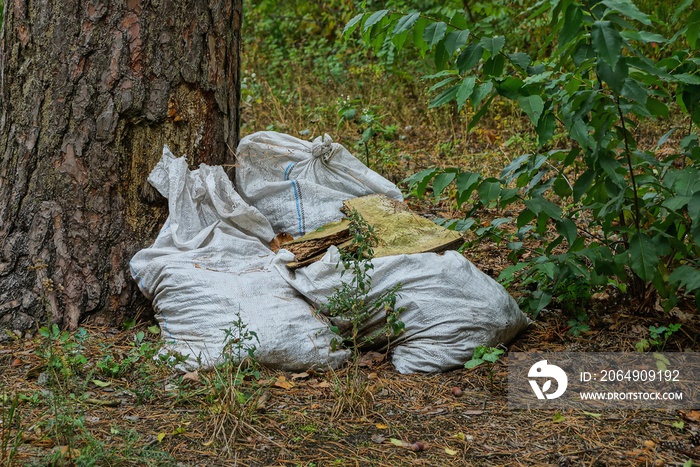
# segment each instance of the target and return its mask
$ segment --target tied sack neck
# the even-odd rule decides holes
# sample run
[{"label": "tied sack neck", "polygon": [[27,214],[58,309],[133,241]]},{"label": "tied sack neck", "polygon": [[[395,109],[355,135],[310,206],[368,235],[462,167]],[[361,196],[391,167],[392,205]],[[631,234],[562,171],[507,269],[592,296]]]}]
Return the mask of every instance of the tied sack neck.
[{"label": "tied sack neck", "polygon": [[334,143],[332,139],[328,134],[324,134],[324,136],[319,136],[313,141],[311,150],[313,158],[320,158],[322,162],[329,163],[335,155],[337,151],[341,147],[338,143]]}]

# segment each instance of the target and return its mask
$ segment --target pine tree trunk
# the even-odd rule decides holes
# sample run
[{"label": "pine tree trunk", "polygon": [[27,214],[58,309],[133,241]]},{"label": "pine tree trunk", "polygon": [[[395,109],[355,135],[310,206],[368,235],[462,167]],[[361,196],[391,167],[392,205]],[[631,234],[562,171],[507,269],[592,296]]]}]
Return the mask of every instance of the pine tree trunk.
[{"label": "pine tree trunk", "polygon": [[167,144],[176,155],[187,155],[191,165],[231,163],[238,138],[239,116],[239,53],[242,0],[36,0],[6,0],[2,42],[0,143],[0,329],[25,329],[39,322],[56,322],[73,330],[84,317],[108,311],[109,316],[120,316],[137,305],[141,297],[129,271],[129,260],[136,251],[152,242],[166,215],[165,204],[145,180]]}]

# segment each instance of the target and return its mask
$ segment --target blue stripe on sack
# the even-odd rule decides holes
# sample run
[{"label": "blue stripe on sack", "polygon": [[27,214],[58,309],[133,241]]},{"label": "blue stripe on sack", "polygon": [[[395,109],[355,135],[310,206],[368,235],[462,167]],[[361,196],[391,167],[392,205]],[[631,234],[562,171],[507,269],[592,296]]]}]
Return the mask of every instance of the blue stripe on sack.
[{"label": "blue stripe on sack", "polygon": [[296,181],[292,180],[291,182],[294,190],[296,205],[298,221],[298,231],[300,236],[304,234],[303,229],[302,209],[301,202],[301,194],[299,188]]},{"label": "blue stripe on sack", "polygon": [[284,178],[283,178],[285,181],[289,179],[289,176],[292,169],[295,165],[296,163],[291,161],[285,169],[284,174]]}]

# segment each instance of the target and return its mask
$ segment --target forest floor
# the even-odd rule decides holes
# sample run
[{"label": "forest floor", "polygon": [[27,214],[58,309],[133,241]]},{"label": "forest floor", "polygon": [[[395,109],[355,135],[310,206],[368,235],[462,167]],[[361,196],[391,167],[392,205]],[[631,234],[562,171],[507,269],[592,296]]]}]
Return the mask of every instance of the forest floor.
[{"label": "forest floor", "polygon": [[[601,410],[593,413],[580,410],[542,411],[513,410],[507,407],[507,355],[494,366],[492,381],[486,367],[428,375],[399,375],[380,353],[361,355],[357,374],[367,391],[364,413],[333,413],[346,372],[355,371],[352,366],[339,371],[294,373],[264,370],[259,380],[247,380],[239,388],[256,394],[242,413],[237,439],[230,444],[212,438],[217,419],[212,372],[182,374],[143,356],[157,346],[158,337],[141,324],[129,330],[86,327],[84,332],[54,339],[37,335],[0,346],[0,385],[4,409],[0,431],[1,453],[7,465],[166,465],[187,466],[230,465],[253,466],[398,466],[413,465],[518,466],[522,465],[583,466],[688,466],[700,457],[696,436],[700,427],[700,410]],[[662,322],[664,316],[635,317],[619,309],[610,313],[604,300],[594,306],[590,331],[578,337],[567,334],[567,324],[557,313],[545,313],[510,345],[509,351],[630,351],[648,326]],[[682,332],[665,348],[669,351],[697,349],[700,332],[696,316],[687,316]],[[110,362],[123,362],[118,372]]]}]

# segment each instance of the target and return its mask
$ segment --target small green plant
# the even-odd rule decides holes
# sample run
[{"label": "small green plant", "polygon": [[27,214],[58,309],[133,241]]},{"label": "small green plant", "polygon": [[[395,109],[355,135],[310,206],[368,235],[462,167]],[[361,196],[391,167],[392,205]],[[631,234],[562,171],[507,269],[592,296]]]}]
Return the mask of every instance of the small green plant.
[{"label": "small green plant", "polygon": [[634,345],[638,352],[643,352],[649,350],[663,351],[665,348],[668,341],[681,327],[681,323],[674,323],[667,326],[649,326],[649,339],[642,339]]},{"label": "small green plant", "polygon": [[91,373],[85,373],[87,359],[84,354],[84,343],[89,336],[86,330],[81,328],[73,334],[62,330],[55,324],[49,327],[43,327],[39,329],[39,334],[42,339],[38,346],[37,353],[45,363],[45,383],[49,389],[42,400],[48,407],[53,417],[43,422],[51,437],[57,445],[66,447],[65,452],[57,452],[52,463],[58,463],[58,457],[66,457],[71,460],[78,456],[77,444],[86,432],[84,424],[84,418],[80,407]]},{"label": "small green plant", "polygon": [[[348,213],[351,242],[348,248],[341,251],[338,266],[343,268],[340,276],[350,275],[350,280],[342,283],[328,299],[326,307],[333,324],[332,330],[342,337],[342,341],[334,340],[334,347],[342,344],[351,349],[356,355],[362,347],[372,345],[381,345],[404,331],[404,324],[399,318],[403,308],[396,309],[396,303],[401,287],[400,283],[393,286],[382,292],[375,298],[370,297],[372,285],[371,272],[374,266],[371,260],[374,255],[374,248],[377,244],[377,237],[372,228],[355,209]],[[386,317],[385,325],[366,336],[361,332],[371,316],[378,312],[384,312]]]},{"label": "small green plant", "polygon": [[685,427],[685,422],[682,420],[677,420],[672,423],[673,428],[680,431],[684,431]]},{"label": "small green plant", "polygon": [[[348,248],[340,252],[340,260],[337,266],[343,268],[341,275],[350,274],[350,281],[343,281],[328,300],[326,307],[332,323],[331,329],[341,337],[332,341],[333,348],[342,345],[353,351],[351,365],[342,381],[336,373],[334,389],[336,397],[336,403],[333,410],[334,417],[348,411],[360,415],[364,415],[369,401],[369,395],[367,384],[359,368],[358,354],[363,347],[387,345],[390,339],[404,332],[404,323],[400,320],[401,308],[396,309],[396,302],[401,287],[400,283],[382,292],[376,297],[370,297],[372,284],[371,272],[374,266],[371,260],[374,255],[374,248],[377,244],[377,238],[372,228],[355,209],[347,213],[350,223],[351,242]],[[369,331],[363,329],[375,313],[385,313],[384,324]]]},{"label": "small green plant", "polygon": [[568,333],[575,336],[579,336],[584,333],[590,330],[589,321],[589,317],[587,313],[580,311],[571,319],[567,321],[568,328]]},{"label": "small green plant", "polygon": [[[151,359],[158,353],[158,346],[144,339],[146,335],[144,331],[139,331],[134,335],[134,339],[131,344],[131,348],[128,353],[124,358],[117,358],[108,348],[103,348],[104,353],[102,357],[97,363],[97,367],[104,376],[115,378],[123,376],[133,370],[137,362]],[[148,328],[149,333],[156,335],[160,332],[158,326],[152,326]]]},{"label": "small green plant", "polygon": [[240,436],[255,430],[253,426],[258,401],[263,388],[256,383],[260,377],[259,366],[255,357],[257,334],[249,329],[239,314],[230,328],[224,330],[224,348],[222,354],[223,363],[215,367],[211,376],[204,380],[209,389],[209,402],[211,442],[217,442],[227,457],[234,456],[236,452],[236,443]]},{"label": "small green plant", "polygon": [[44,338],[37,351],[38,355],[43,359],[54,376],[67,379],[74,375],[75,372],[80,372],[88,359],[83,354],[84,348],[82,344],[87,338],[87,331],[81,327],[74,336],[67,331],[61,331],[56,323],[49,327],[43,327],[39,329],[39,335]]},{"label": "small green plant", "polygon": [[490,381],[493,386],[494,364],[500,360],[500,356],[504,354],[504,350],[498,347],[489,347],[481,345],[475,348],[471,359],[464,363],[464,367],[467,369],[473,369],[483,364],[486,364],[488,369]]},{"label": "small green plant", "polygon": [[19,395],[15,393],[8,394],[0,393],[0,466],[11,466],[16,455],[18,447],[21,444],[23,431],[19,406],[21,399]]},{"label": "small green plant", "polygon": [[[382,122],[383,116],[376,116],[374,112],[371,108],[358,109],[359,105],[359,101],[344,102],[338,112],[340,119],[338,124],[339,128],[345,122],[357,125],[357,130],[360,136],[355,148],[363,150],[365,157],[365,164],[371,168],[370,152],[378,153],[382,159],[386,159],[385,149],[379,145],[375,145],[379,150],[372,151],[372,142],[379,136],[386,140],[391,140],[395,138],[398,128],[396,125],[384,125]],[[382,168],[386,165],[382,163]]]}]

